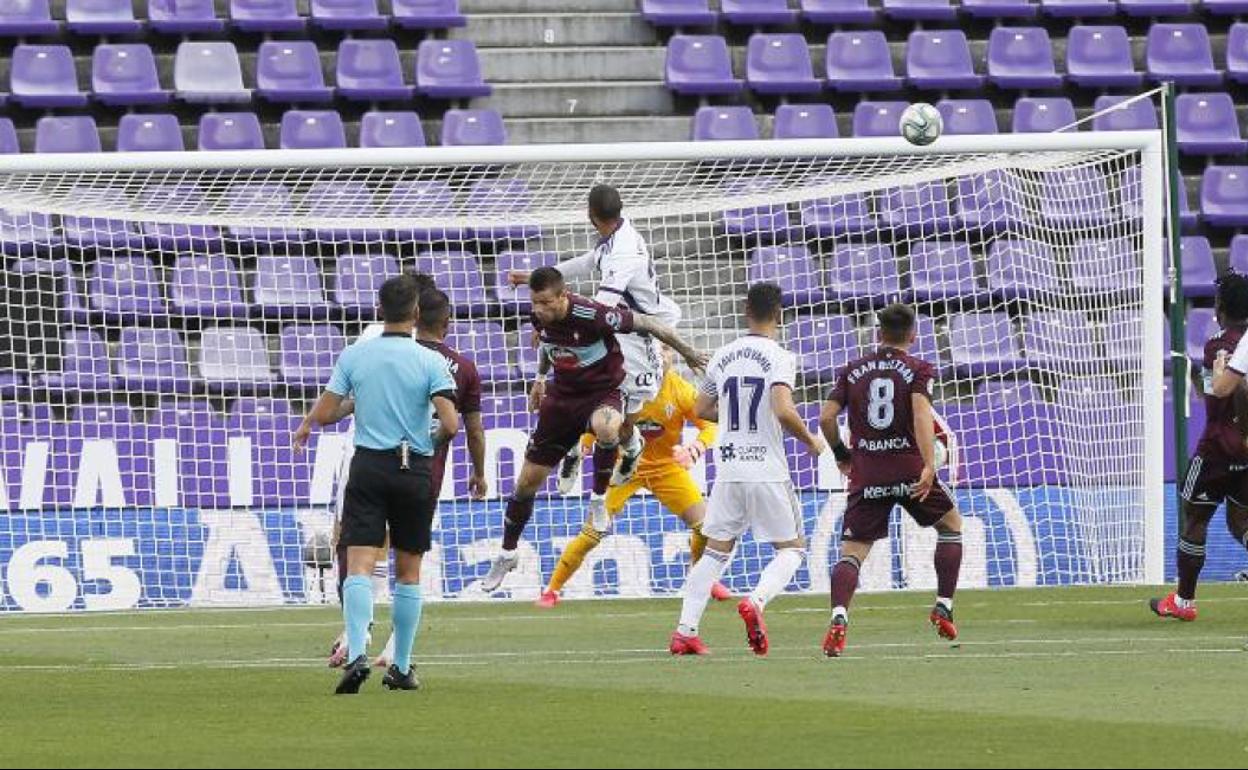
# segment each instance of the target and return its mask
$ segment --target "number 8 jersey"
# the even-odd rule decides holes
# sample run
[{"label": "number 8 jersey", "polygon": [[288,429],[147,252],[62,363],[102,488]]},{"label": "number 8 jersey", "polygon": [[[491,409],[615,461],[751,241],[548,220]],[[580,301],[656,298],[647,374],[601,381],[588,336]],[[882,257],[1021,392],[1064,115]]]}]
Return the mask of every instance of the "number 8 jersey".
[{"label": "number 8 jersey", "polygon": [[930,398],[934,382],[934,370],[931,365],[896,348],[881,345],[875,352],[851,362],[840,371],[835,384],[827,398],[840,404],[848,418],[852,456],[849,489],[850,494],[866,487],[882,487],[903,483],[912,483],[921,475],[923,463],[915,435],[912,395],[917,393]]},{"label": "number 8 jersey", "polygon": [[716,449],[716,482],[790,482],[790,477],[781,426],[772,409],[770,393],[773,387],[795,387],[795,356],[770,338],[760,335],[748,334],[719,349],[710,360],[701,389],[706,396],[718,399],[719,444]]}]

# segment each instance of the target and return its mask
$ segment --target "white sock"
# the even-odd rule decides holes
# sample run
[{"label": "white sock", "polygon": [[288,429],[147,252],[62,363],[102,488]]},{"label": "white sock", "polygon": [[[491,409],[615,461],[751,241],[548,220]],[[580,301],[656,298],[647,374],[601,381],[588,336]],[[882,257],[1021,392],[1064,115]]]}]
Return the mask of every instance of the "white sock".
[{"label": "white sock", "polygon": [[768,602],[783,591],[803,562],[805,554],[802,548],[783,548],[776,551],[772,559],[763,571],[756,586],[749,597],[761,610]]},{"label": "white sock", "polygon": [[1194,604],[1194,600],[1189,600],[1179,597],[1176,593],[1175,598],[1175,602],[1178,607],[1183,608],[1187,608]]},{"label": "white sock", "polygon": [[373,589],[373,594],[377,601],[387,602],[390,595],[389,572],[389,560],[384,558],[376,561],[374,567],[371,578]]},{"label": "white sock", "polygon": [[503,548],[500,553],[503,558],[509,560],[513,560],[517,557],[517,553],[518,549],[513,549],[509,550],[505,548]]},{"label": "white sock", "polygon": [[832,608],[832,618],[841,617],[848,621],[848,611],[846,607],[842,606],[837,606]]},{"label": "white sock", "polygon": [[703,556],[690,570],[682,590],[683,599],[678,630],[681,634],[688,636],[696,636],[701,617],[709,600],[712,587],[721,577],[730,557],[731,553],[722,553],[707,547]]},{"label": "white sock", "polygon": [[393,630],[388,639],[382,652],[379,657],[390,663],[394,662],[395,644],[395,636]]},{"label": "white sock", "polygon": [[952,612],[953,606],[953,602],[952,598],[938,597],[936,601],[938,604],[944,606],[945,609]]}]

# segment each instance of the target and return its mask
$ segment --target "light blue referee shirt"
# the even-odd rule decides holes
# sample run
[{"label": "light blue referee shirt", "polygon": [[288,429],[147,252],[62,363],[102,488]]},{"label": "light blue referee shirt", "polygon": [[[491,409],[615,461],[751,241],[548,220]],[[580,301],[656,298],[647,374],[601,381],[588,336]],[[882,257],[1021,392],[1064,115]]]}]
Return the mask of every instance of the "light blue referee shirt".
[{"label": "light blue referee shirt", "polygon": [[455,383],[446,360],[442,355],[418,344],[407,334],[387,333],[378,338],[356,342],[345,349],[335,364],[327,389],[340,396],[354,395],[355,446],[386,451],[395,448],[406,438],[415,454],[432,456],[434,450],[430,434],[433,395],[441,393],[454,400]]}]

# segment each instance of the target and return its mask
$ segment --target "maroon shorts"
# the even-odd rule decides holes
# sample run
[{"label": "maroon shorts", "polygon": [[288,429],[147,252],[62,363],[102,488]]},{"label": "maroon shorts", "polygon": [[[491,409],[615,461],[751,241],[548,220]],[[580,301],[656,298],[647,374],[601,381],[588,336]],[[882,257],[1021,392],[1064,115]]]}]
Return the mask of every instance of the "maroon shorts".
[{"label": "maroon shorts", "polygon": [[931,527],[955,507],[951,494],[945,485],[938,479],[925,500],[919,501],[909,497],[910,484],[903,484],[884,486],[867,486],[860,490],[850,493],[842,525],[842,540],[870,542],[886,538],[889,532],[889,518],[894,506],[902,506],[920,526]]},{"label": "maroon shorts", "polygon": [[577,444],[590,425],[592,416],[598,408],[606,406],[622,412],[622,395],[617,387],[607,391],[593,391],[578,395],[558,394],[547,395],[541,402],[537,423],[531,435],[525,456],[526,461],[545,467],[556,467],[562,458]]},{"label": "maroon shorts", "polygon": [[1225,501],[1241,507],[1248,506],[1248,465],[1240,464],[1229,464],[1223,461],[1207,459],[1198,454],[1192,457],[1184,482],[1180,490],[1180,497],[1189,504],[1216,507]]}]

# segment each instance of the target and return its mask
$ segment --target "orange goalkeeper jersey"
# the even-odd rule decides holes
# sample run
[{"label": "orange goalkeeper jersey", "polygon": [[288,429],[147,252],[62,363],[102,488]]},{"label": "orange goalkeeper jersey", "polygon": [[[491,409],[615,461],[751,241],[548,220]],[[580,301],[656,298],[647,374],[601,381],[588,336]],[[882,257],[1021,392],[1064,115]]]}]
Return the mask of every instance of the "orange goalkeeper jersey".
[{"label": "orange goalkeeper jersey", "polygon": [[698,390],[672,368],[666,372],[657,396],[643,406],[637,418],[637,426],[647,442],[638,468],[640,474],[675,465],[673,450],[682,440],[682,432],[686,422],[692,422],[701,430],[697,438],[708,448],[713,445],[717,430],[715,423],[695,418],[693,410]]}]

